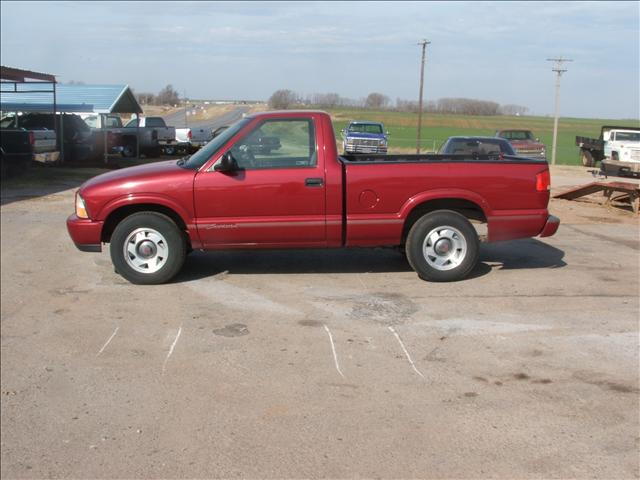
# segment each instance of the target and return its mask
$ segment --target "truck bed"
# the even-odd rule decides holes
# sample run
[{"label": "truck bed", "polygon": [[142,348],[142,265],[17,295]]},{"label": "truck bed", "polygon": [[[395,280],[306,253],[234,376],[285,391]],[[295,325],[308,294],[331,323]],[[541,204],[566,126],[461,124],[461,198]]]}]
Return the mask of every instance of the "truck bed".
[{"label": "truck bed", "polygon": [[489,241],[497,241],[538,235],[547,218],[548,191],[541,192],[536,190],[536,175],[548,169],[548,163],[544,160],[507,156],[501,159],[497,156],[479,156],[475,158],[457,155],[354,155],[339,157],[343,167],[344,197],[346,216],[346,234],[344,239],[347,246],[361,246],[387,244],[392,245],[397,244],[402,235],[402,231],[407,212],[417,205],[434,198],[454,198],[481,207],[482,211],[476,212],[488,223]]},{"label": "truck bed", "polygon": [[485,163],[509,163],[526,164],[528,163],[546,165],[546,160],[515,156],[503,155],[476,155],[471,157],[467,155],[414,154],[399,154],[395,155],[379,154],[358,154],[356,155],[343,155],[338,158],[344,164],[373,164],[404,163],[472,163],[478,162]]},{"label": "truck bed", "polygon": [[602,151],[604,150],[604,140],[600,139],[593,138],[581,136],[576,136],[576,146],[589,150],[593,150]]}]

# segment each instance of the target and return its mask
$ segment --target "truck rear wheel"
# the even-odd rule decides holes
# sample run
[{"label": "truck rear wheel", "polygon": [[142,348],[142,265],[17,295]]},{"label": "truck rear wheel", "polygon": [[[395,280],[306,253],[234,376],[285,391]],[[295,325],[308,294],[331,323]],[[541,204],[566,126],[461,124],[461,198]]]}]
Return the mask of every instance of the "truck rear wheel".
[{"label": "truck rear wheel", "polygon": [[406,252],[408,261],[419,277],[425,280],[440,282],[455,281],[463,279],[472,271],[478,262],[479,254],[479,241],[476,231],[469,221],[462,215],[454,211],[446,210],[438,210],[425,215],[414,224],[409,232],[406,243]]},{"label": "truck rear wheel", "polygon": [[592,167],[596,164],[591,153],[587,150],[582,150],[581,153],[581,157],[583,166],[588,167]]},{"label": "truck rear wheel", "polygon": [[111,237],[110,250],[111,259],[116,271],[131,283],[148,285],[165,283],[178,273],[184,262],[186,251],[186,242],[183,234],[171,218],[156,212],[140,212],[131,215],[120,222],[116,227]]},{"label": "truck rear wheel", "polygon": [[135,140],[125,140],[125,142],[123,146],[122,145],[121,155],[126,158],[131,158],[135,157],[137,153]]}]

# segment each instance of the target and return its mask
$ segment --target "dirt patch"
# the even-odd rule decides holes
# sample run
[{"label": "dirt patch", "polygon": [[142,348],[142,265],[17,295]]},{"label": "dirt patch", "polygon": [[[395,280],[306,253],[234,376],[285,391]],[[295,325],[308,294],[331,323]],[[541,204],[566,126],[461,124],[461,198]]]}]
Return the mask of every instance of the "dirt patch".
[{"label": "dirt patch", "polygon": [[238,323],[234,323],[218,329],[214,329],[213,332],[215,335],[227,337],[235,337],[248,335],[249,331],[246,325]]}]

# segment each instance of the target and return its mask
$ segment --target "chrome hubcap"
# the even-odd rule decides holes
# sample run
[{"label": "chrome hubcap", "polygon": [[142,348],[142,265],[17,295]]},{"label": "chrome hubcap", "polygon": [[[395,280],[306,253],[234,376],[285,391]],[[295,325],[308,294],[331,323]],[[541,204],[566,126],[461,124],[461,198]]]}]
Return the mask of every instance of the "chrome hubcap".
[{"label": "chrome hubcap", "polygon": [[154,273],[161,269],[166,262],[169,254],[169,249],[166,240],[160,233],[153,229],[147,228],[139,228],[132,232],[128,237],[124,245],[124,256],[128,265],[136,271],[142,273]]},{"label": "chrome hubcap", "polygon": [[466,256],[467,250],[467,244],[465,239],[461,232],[455,228],[450,226],[441,226],[430,231],[423,243],[423,254],[429,266],[441,271],[450,270],[460,265]]}]

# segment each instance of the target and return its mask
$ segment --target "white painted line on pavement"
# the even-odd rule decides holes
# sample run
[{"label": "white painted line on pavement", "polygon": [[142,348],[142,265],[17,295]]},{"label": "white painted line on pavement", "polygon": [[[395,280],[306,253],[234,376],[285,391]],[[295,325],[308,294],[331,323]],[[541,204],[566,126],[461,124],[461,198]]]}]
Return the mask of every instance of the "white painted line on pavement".
[{"label": "white painted line on pavement", "polygon": [[166,367],[168,361],[173,352],[175,346],[181,334],[181,332],[182,326],[180,326],[177,334],[171,346],[163,365],[162,372],[164,374]]},{"label": "white painted line on pavement", "polygon": [[332,349],[334,361],[336,369],[340,375],[344,378],[344,375],[340,369],[338,361],[334,343],[332,335],[329,329],[326,325],[323,325],[325,330],[327,333],[329,337]]},{"label": "white painted line on pavement", "polygon": [[400,345],[406,356],[406,357],[414,371],[423,378],[424,378],[424,376],[416,367],[409,353],[405,347],[405,346],[399,336],[395,330],[392,326],[388,326],[388,329],[393,333]]},{"label": "white painted line on pavement", "polygon": [[97,356],[99,356],[105,349],[116,335],[119,329],[117,326],[112,334],[103,346],[96,355]]}]

